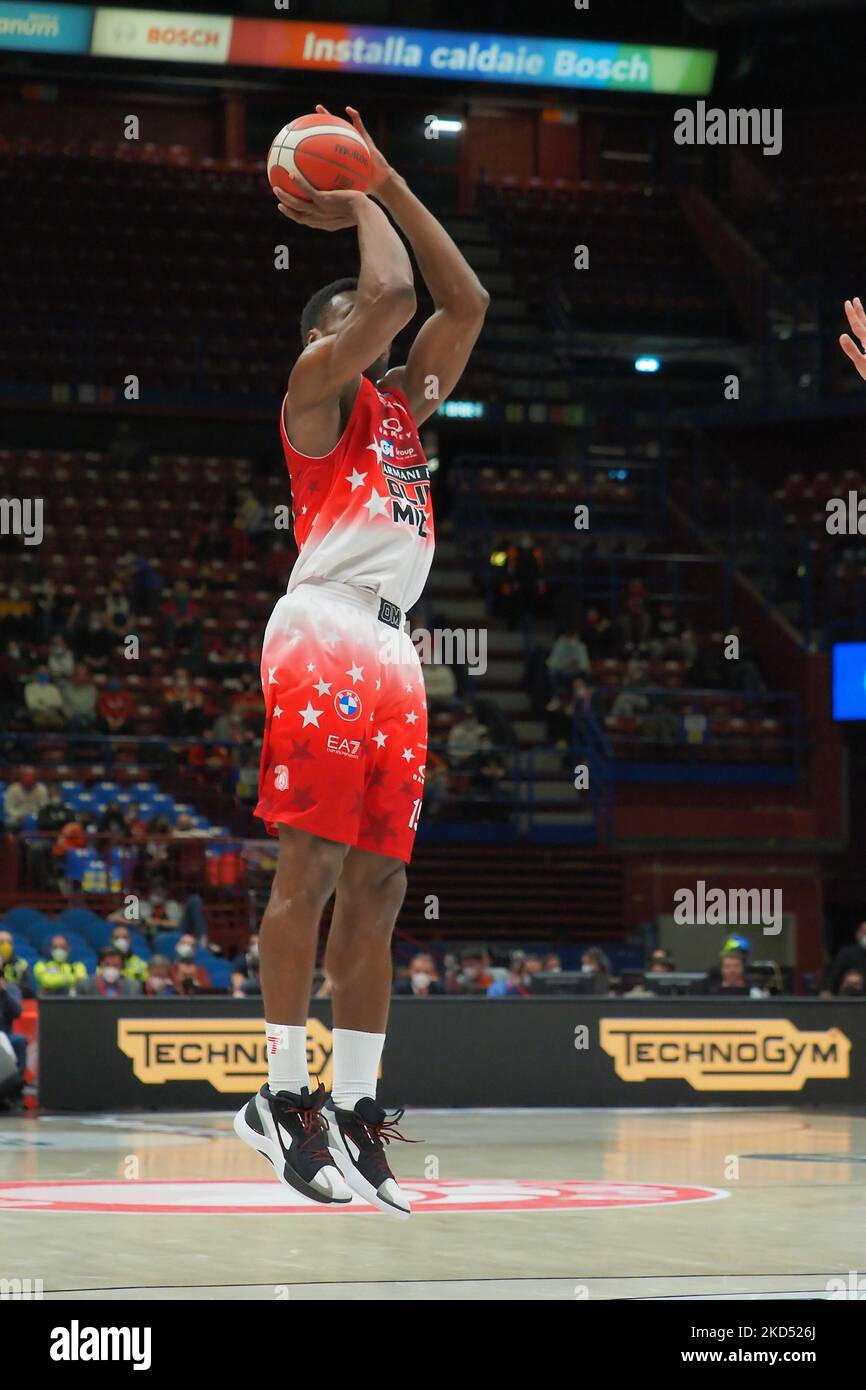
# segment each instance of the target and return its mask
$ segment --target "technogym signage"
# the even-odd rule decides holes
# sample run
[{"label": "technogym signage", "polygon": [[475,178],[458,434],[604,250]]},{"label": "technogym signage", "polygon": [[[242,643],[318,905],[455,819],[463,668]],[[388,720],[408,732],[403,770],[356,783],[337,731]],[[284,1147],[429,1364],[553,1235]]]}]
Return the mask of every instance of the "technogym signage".
[{"label": "technogym signage", "polygon": [[807,1080],[847,1079],[850,1074],[851,1040],[836,1027],[818,1031],[803,1031],[787,1019],[727,1018],[690,1019],[629,1017],[601,1019],[600,1040],[603,1050],[614,1060],[616,1075],[623,1081],[633,1083],[672,1079],[686,1081],[695,1091],[800,1091]]}]

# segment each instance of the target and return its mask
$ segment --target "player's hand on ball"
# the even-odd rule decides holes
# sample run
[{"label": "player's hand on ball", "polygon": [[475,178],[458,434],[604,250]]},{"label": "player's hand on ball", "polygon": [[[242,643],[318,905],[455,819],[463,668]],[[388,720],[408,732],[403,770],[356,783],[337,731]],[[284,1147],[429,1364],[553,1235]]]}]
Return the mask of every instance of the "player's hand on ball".
[{"label": "player's hand on ball", "polygon": [[298,172],[293,175],[308,195],[309,201],[299,199],[276,187],[274,192],[278,202],[278,210],[289,219],[301,225],[328,231],[334,231],[357,225],[359,203],[366,198],[366,194],[355,190],[341,190],[326,192],[319,192]]},{"label": "player's hand on ball", "polygon": [[[855,297],[853,301],[846,300],[844,305],[847,318],[852,331],[860,342],[862,348],[866,348],[866,313],[859,297]],[[866,379],[866,352],[862,351],[847,333],[840,336],[840,345],[845,353],[854,364],[861,378]]]},{"label": "player's hand on ball", "polygon": [[[345,110],[354,127],[363,138],[368,148],[372,163],[371,175],[367,187],[367,193],[374,193],[386,183],[395,172],[378,148],[364,125],[359,112],[354,108],[346,106]],[[317,104],[316,109],[318,113],[329,116],[333,114],[326,109],[322,104]]]}]

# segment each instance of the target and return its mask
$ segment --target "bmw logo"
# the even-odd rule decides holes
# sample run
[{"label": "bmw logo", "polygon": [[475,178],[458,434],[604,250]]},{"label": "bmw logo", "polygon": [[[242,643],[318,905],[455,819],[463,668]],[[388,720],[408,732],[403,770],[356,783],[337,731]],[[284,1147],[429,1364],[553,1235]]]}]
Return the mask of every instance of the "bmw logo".
[{"label": "bmw logo", "polygon": [[335,696],[334,702],[336,711],[341,718],[348,721],[355,721],[362,715],[362,703],[357,693],[352,689],[344,689]]}]

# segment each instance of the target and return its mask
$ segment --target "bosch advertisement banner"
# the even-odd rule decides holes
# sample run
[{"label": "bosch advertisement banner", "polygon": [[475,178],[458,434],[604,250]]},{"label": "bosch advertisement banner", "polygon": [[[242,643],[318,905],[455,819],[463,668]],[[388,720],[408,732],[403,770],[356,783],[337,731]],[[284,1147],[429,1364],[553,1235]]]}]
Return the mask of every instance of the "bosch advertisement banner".
[{"label": "bosch advertisement banner", "polygon": [[261,20],[192,13],[98,7],[92,10],[62,5],[41,9],[2,3],[0,7],[0,46],[22,49],[44,49],[59,52],[87,52],[92,18],[92,56],[220,64],[458,80],[462,82],[511,83],[549,87],[706,96],[711,90],[717,57],[714,51],[580,40],[575,38],[554,39],[281,19]]},{"label": "bosch advertisement banner", "polygon": [[[423,1001],[394,998],[378,1093],[386,1104],[424,1106],[656,1106],[713,1104],[854,1105],[866,1103],[866,1003],[857,1000],[713,1001],[628,1001],[581,998],[496,1000],[444,998]],[[74,999],[42,1000],[39,1007],[40,1105],[57,1110],[234,1108],[263,1083],[267,1074],[264,1028],[257,1002],[213,998],[117,1001]],[[308,1067],[315,1082],[331,1085],[331,1004],[314,1000],[308,1022]]]},{"label": "bosch advertisement banner", "polygon": [[93,13],[93,8],[67,5],[31,5],[7,3],[3,0],[0,4],[0,49],[8,49],[59,54],[88,54],[90,47]]}]

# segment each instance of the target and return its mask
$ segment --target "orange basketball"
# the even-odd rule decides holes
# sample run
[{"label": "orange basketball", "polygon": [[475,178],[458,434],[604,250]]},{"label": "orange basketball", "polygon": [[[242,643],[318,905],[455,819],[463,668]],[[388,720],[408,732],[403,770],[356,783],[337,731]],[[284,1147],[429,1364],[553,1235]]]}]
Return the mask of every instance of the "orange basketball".
[{"label": "orange basketball", "polygon": [[371,158],[366,142],[350,122],[331,115],[313,114],[295,119],[282,128],[272,143],[267,160],[267,171],[270,184],[306,201],[308,197],[293,176],[297,169],[318,191],[349,190],[366,191],[371,173]]}]

